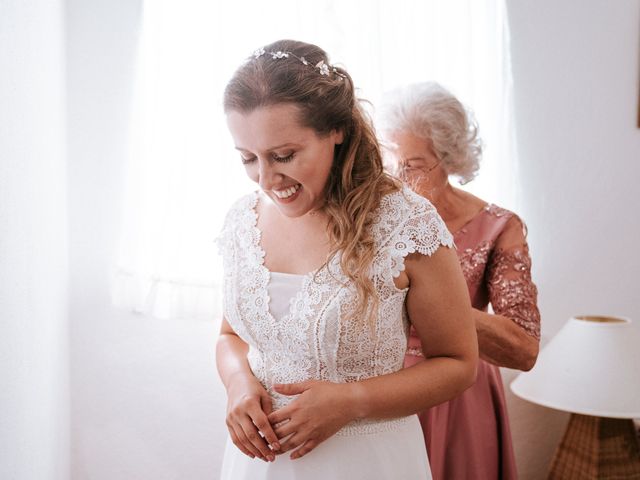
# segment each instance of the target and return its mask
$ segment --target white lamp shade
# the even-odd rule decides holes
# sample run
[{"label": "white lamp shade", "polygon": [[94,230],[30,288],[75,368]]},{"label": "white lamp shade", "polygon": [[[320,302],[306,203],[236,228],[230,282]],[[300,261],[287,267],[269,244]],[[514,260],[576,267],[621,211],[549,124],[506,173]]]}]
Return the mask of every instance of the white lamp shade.
[{"label": "white lamp shade", "polygon": [[640,330],[628,318],[595,316],[572,317],[540,353],[535,367],[529,372],[522,372],[511,384],[511,389],[517,396],[537,404],[556,409],[586,415],[619,418],[640,418]]}]

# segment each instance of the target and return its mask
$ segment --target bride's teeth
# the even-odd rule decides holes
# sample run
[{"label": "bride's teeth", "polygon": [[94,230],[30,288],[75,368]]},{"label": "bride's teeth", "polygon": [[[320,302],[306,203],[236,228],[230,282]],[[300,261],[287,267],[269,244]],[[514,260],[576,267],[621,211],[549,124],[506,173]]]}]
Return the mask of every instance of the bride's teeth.
[{"label": "bride's teeth", "polygon": [[296,185],[292,186],[284,190],[273,190],[274,194],[279,198],[284,199],[288,198],[294,194],[300,187],[299,183]]}]

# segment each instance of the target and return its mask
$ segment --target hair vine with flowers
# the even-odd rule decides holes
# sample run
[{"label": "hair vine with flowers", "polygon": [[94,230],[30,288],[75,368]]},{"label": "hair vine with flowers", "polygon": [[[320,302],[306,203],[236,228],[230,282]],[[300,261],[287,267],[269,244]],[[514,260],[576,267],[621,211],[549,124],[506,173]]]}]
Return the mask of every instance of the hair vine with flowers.
[{"label": "hair vine with flowers", "polygon": [[321,75],[328,76],[332,73],[337,76],[341,80],[347,77],[334,67],[327,64],[322,60],[314,65],[303,57],[298,56],[292,52],[288,51],[266,51],[263,47],[253,52],[253,59],[257,59],[265,55],[270,55],[273,60],[292,57],[295,58],[303,64],[318,70]]}]

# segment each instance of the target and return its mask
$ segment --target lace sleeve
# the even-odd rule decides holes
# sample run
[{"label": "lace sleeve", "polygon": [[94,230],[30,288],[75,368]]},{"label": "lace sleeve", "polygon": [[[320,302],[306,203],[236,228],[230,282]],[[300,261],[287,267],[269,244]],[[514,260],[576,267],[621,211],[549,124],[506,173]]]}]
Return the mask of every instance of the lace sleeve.
[{"label": "lace sleeve", "polygon": [[410,191],[409,195],[412,205],[411,210],[401,217],[403,221],[397,234],[393,238],[391,245],[391,271],[394,278],[399,276],[404,269],[404,259],[408,254],[417,252],[423,255],[431,256],[440,246],[453,247],[453,238],[439,214],[430,202]]},{"label": "lace sleeve", "polygon": [[215,240],[219,255],[222,256],[224,268],[226,272],[228,269],[229,263],[233,257],[234,248],[233,239],[233,224],[234,210],[230,210],[226,215],[223,225],[224,226]]},{"label": "lace sleeve", "polygon": [[227,213],[224,220],[223,227],[215,241],[218,249],[218,254],[222,256],[224,276],[225,280],[232,275],[235,263],[235,259],[236,248],[243,248],[236,243],[246,242],[246,235],[242,235],[239,230],[241,226],[251,222],[252,209],[257,201],[257,194],[253,193],[242,197],[233,204]]},{"label": "lace sleeve", "polygon": [[510,318],[530,335],[540,340],[540,316],[537,304],[537,289],[531,278],[531,260],[526,239],[526,228],[519,218],[514,216],[509,222],[496,242],[496,247],[493,251],[488,267],[487,275],[490,300],[495,313]]}]

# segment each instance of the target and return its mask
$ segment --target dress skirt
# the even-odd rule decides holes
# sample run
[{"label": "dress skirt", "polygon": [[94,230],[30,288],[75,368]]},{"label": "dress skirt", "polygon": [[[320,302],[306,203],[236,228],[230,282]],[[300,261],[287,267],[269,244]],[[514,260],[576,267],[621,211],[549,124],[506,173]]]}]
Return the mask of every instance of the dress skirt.
[{"label": "dress skirt", "polygon": [[252,459],[244,454],[228,438],[223,461],[221,480],[406,480],[429,480],[431,476],[421,427],[417,416],[413,415],[401,420],[390,421],[388,429],[378,429],[373,433],[340,433],[329,438],[303,457],[295,460],[289,458],[290,452],[276,456],[276,461],[268,463],[258,459]]},{"label": "dress skirt", "polygon": [[[502,381],[498,367],[480,359],[478,365],[476,382],[461,394],[453,399],[419,413],[432,470],[432,477],[437,480],[514,480],[518,478]],[[408,355],[405,365],[409,366],[422,359]]]}]

